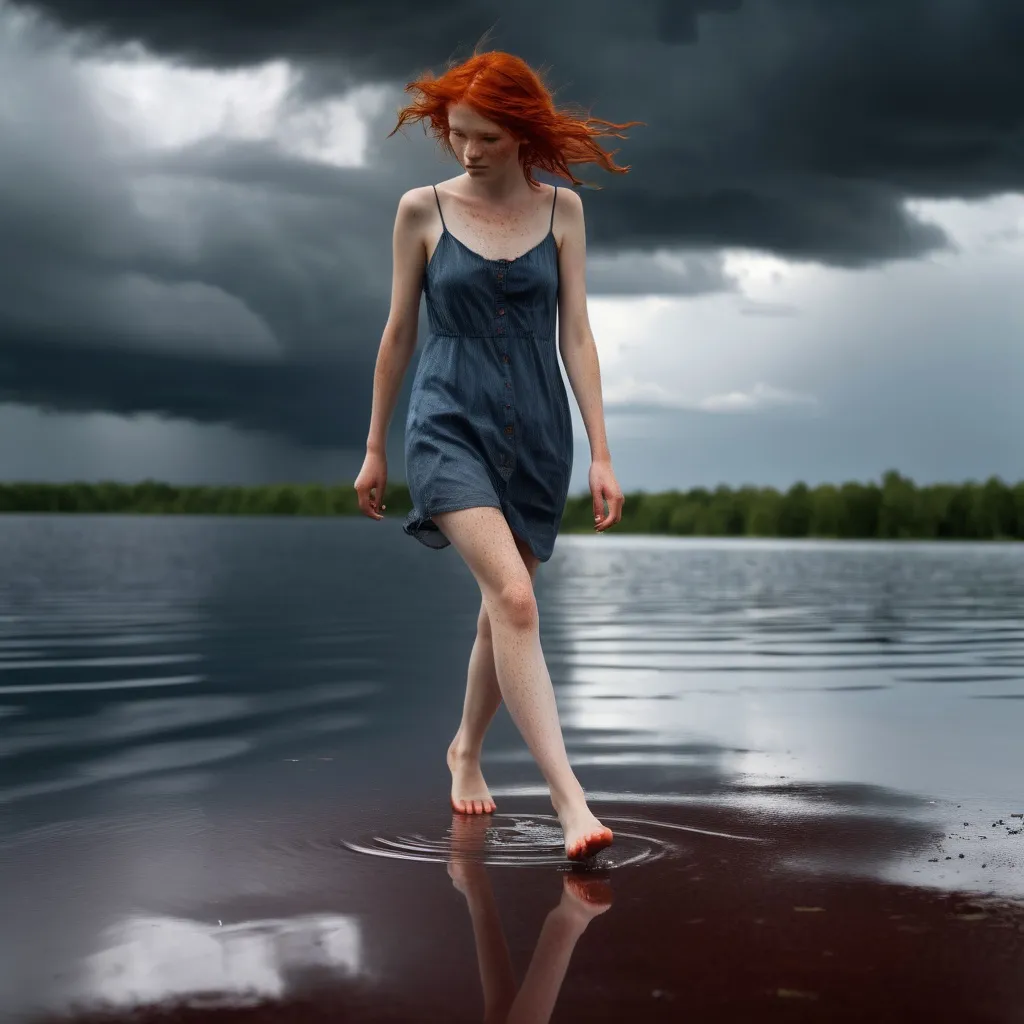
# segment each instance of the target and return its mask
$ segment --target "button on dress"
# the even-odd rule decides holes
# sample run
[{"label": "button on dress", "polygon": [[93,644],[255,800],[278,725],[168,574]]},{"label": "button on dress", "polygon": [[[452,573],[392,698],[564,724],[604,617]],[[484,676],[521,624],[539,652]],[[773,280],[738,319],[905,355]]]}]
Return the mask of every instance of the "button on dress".
[{"label": "button on dress", "polygon": [[443,232],[423,274],[429,329],[413,381],[405,428],[405,469],[413,507],[403,523],[404,532],[434,549],[451,544],[431,518],[438,513],[479,506],[500,508],[512,529],[542,562],[550,558],[565,506],[573,462],[573,440],[568,398],[559,366],[556,341],[558,254],[552,228],[557,191],[555,186],[548,234],[530,250],[512,259],[486,259],[449,233],[435,188]]}]

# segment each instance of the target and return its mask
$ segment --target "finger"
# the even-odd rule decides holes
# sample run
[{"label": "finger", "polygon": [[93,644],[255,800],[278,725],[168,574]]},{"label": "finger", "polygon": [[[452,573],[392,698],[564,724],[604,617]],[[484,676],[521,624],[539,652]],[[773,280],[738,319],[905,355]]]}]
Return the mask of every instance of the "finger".
[{"label": "finger", "polygon": [[624,497],[618,497],[614,503],[614,514],[613,523],[617,523],[621,522],[624,503]]},{"label": "finger", "polygon": [[383,501],[382,500],[383,486],[382,482],[378,481],[373,484],[373,497],[371,502],[371,506],[374,519],[383,519],[382,510]]},{"label": "finger", "polygon": [[370,518],[375,519],[382,518],[375,509],[373,500],[370,495],[370,488],[365,488],[359,492],[359,507],[363,514]]},{"label": "finger", "polygon": [[616,500],[613,493],[607,488],[602,485],[601,492],[602,504],[606,503],[608,511],[605,513],[602,508],[601,521],[602,528],[606,528],[615,522],[616,512]]}]

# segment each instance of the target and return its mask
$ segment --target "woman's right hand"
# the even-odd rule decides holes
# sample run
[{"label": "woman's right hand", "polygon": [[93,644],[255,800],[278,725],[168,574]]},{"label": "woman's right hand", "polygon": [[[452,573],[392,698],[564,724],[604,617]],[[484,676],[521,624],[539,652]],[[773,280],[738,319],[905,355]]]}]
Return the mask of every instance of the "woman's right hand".
[{"label": "woman's right hand", "polygon": [[387,460],[383,453],[368,451],[359,474],[355,480],[354,487],[357,493],[359,509],[368,517],[378,520],[385,518],[382,513],[386,507],[383,503],[384,494],[387,480]]}]

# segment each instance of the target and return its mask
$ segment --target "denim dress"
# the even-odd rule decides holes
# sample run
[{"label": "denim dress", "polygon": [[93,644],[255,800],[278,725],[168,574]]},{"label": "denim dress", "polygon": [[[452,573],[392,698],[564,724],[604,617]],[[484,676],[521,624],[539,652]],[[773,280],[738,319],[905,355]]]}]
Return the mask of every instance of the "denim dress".
[{"label": "denim dress", "polygon": [[555,186],[548,234],[530,250],[512,259],[486,259],[449,233],[441,212],[443,232],[423,274],[429,330],[413,380],[405,427],[405,470],[413,507],[403,523],[404,532],[432,548],[443,548],[451,544],[430,517],[438,513],[479,506],[499,508],[509,524],[542,562],[550,558],[565,506],[573,460],[571,414],[557,354],[556,329],[559,274],[557,248],[552,230],[557,190]]}]

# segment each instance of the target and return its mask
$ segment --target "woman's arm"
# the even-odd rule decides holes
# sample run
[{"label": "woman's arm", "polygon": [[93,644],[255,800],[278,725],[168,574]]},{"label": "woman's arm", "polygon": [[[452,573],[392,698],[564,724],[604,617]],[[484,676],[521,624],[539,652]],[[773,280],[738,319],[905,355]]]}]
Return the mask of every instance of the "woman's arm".
[{"label": "woman's arm", "polygon": [[384,454],[389,426],[403,378],[416,347],[418,318],[426,256],[422,238],[422,229],[425,219],[422,189],[413,189],[403,194],[399,201],[393,232],[393,269],[391,303],[389,316],[383,331],[374,372],[372,408],[366,450]]},{"label": "woman's arm", "polygon": [[360,510],[369,517],[379,522],[383,517],[387,472],[386,440],[389,426],[403,378],[416,346],[419,306],[426,255],[421,230],[424,214],[423,191],[414,189],[403,194],[399,202],[393,233],[393,275],[390,313],[382,335],[374,372],[371,416],[363,465],[354,483]]},{"label": "woman's arm", "polygon": [[[583,418],[591,449],[590,487],[594,497],[595,525],[599,532],[621,520],[623,496],[613,473],[605,428],[599,359],[587,312],[585,263],[586,259],[585,225],[582,201],[577,193],[565,188],[559,192],[565,197],[560,206],[563,239],[559,252],[559,351]],[[605,500],[608,504],[608,513],[603,512]]]}]

